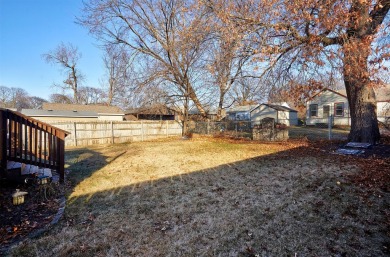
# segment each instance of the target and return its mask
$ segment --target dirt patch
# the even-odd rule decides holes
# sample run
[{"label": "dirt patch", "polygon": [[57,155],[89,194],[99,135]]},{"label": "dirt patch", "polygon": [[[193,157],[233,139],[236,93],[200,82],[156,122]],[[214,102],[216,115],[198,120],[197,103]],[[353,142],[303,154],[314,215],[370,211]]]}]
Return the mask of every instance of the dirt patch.
[{"label": "dirt patch", "polygon": [[[6,250],[11,245],[26,238],[32,232],[41,229],[49,224],[52,220],[55,214],[58,212],[60,192],[57,185],[38,186],[22,184],[17,184],[6,181],[1,181],[0,190],[0,253]],[[12,195],[15,191],[16,188],[29,193],[26,195],[24,204],[18,205],[13,205],[12,200]]]}]

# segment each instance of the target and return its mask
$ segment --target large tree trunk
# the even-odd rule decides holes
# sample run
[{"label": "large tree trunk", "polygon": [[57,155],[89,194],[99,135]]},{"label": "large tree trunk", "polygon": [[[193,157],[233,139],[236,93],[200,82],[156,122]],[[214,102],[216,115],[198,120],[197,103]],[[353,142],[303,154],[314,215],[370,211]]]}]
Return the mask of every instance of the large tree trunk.
[{"label": "large tree trunk", "polygon": [[[367,63],[370,45],[365,42],[361,39],[354,39],[354,41],[351,40],[349,43],[344,45],[344,79],[350,111],[351,121],[351,129],[348,139],[349,141],[370,143],[374,144],[378,142],[380,138],[379,128],[377,119],[376,108],[376,100],[374,91],[370,83],[368,67]],[[359,52],[355,50],[359,48]]]},{"label": "large tree trunk", "polygon": [[376,111],[375,95],[373,89],[367,85],[357,85],[346,80],[345,82],[349,104],[350,109],[351,121],[351,128],[348,140],[356,142],[377,143],[380,137]]},{"label": "large tree trunk", "polygon": [[203,107],[203,106],[197,96],[195,92],[191,86],[189,85],[187,90],[189,98],[191,99],[197,108],[199,112],[202,117],[207,118],[207,114]]}]

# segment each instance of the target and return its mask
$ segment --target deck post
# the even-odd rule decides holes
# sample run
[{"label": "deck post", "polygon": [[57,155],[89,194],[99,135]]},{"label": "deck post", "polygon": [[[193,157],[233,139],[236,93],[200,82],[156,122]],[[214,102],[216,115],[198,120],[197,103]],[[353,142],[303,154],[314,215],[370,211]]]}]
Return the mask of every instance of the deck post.
[{"label": "deck post", "polygon": [[60,135],[62,136],[56,137],[57,141],[58,161],[57,165],[59,174],[60,176],[60,183],[64,183],[65,174],[64,169],[65,162],[64,158],[65,152],[64,135]]},{"label": "deck post", "polygon": [[0,176],[6,175],[7,163],[7,112],[5,109],[1,109],[0,112]]}]

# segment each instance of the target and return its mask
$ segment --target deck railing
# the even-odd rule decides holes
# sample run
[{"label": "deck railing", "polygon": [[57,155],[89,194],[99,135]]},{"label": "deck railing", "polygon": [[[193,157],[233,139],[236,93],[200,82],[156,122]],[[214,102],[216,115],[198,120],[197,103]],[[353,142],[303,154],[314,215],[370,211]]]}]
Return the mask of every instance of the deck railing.
[{"label": "deck railing", "polygon": [[25,116],[20,113],[5,109],[0,109],[0,163],[2,176],[6,175],[7,161],[13,161],[37,166],[41,168],[49,168],[58,171],[60,178],[60,182],[64,182],[64,160],[65,148],[64,139],[70,133],[38,120]]}]

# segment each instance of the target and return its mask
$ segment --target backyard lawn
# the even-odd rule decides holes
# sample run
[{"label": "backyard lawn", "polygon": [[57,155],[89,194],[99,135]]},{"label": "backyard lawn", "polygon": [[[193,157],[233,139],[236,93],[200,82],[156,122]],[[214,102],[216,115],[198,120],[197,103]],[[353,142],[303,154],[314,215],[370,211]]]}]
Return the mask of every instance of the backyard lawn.
[{"label": "backyard lawn", "polygon": [[[364,167],[356,157],[339,156],[329,153],[329,146],[322,148],[305,140],[280,143],[257,143],[240,141],[236,142],[210,138],[195,138],[191,140],[170,139],[166,140],[68,149],[66,153],[69,187],[65,212],[62,220],[44,235],[21,243],[9,253],[14,256],[237,256],[384,256],[390,255],[389,226],[390,194],[387,187],[355,182]],[[377,168],[388,169],[389,158],[369,161]]]}]

